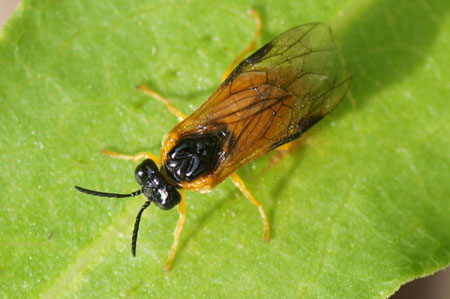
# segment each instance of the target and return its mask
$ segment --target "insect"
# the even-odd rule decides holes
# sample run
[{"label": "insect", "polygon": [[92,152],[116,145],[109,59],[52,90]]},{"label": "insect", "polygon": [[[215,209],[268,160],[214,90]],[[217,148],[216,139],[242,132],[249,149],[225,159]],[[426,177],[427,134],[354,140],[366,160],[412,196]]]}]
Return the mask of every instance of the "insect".
[{"label": "insect", "polygon": [[[105,150],[105,154],[118,158],[141,161],[135,171],[135,177],[141,189],[128,194],[110,193],[95,191],[75,186],[78,191],[97,196],[123,198],[144,194],[146,200],[136,218],[132,238],[132,255],[136,256],[136,248],[139,226],[142,213],[152,203],[164,210],[169,210],[178,205],[180,217],[176,226],[174,240],[166,267],[167,271],[171,268],[185,219],[186,210],[183,189],[202,192],[209,191],[228,177],[258,209],[264,225],[264,240],[269,240],[269,223],[261,203],[252,196],[241,179],[235,172],[238,168],[269,151],[277,148],[299,137],[332,110],[341,100],[350,86],[351,76],[347,70],[340,65],[336,46],[329,26],[323,23],[312,23],[293,28],[283,33],[241,62],[232,70],[236,63],[232,64],[225,73],[222,83],[206,102],[188,117],[181,113],[164,98],[144,86],[138,88],[165,104],[180,121],[164,138],[161,153],[161,159],[150,153],[140,153],[134,156],[120,154]],[[253,50],[260,35],[261,23],[256,11],[252,11],[259,26],[254,41],[241,55],[241,59]]]}]

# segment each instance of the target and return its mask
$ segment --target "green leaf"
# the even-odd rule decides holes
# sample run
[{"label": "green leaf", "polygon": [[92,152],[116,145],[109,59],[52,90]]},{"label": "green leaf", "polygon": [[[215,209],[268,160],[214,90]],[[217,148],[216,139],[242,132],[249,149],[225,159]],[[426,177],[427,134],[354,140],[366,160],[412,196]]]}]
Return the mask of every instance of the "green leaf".
[{"label": "green leaf", "polygon": [[[449,131],[450,25],[448,16],[450,5],[448,0],[266,1],[64,1],[24,0],[0,34],[0,199],[0,297],[8,297],[204,297],[277,297],[336,298],[387,297],[404,283],[446,267],[450,262],[450,146]],[[246,11],[255,6],[264,24],[261,45],[293,26],[314,21],[330,22],[346,62],[355,72],[350,94],[332,113],[302,137],[297,150],[275,163],[271,153],[238,170],[248,187],[264,206],[272,227],[271,243],[263,243],[263,227],[257,211],[228,180],[206,195],[187,191],[187,219],[172,272],[163,272],[178,216],[176,210],[164,211],[151,207],[143,216],[136,259],[130,255],[132,224],[144,199],[104,199],[77,193],[73,184],[97,190],[126,193],[138,189],[133,177],[134,163],[101,156],[100,151],[106,148],[130,154],[146,150],[158,153],[161,139],[177,121],[161,104],[135,90],[136,84],[145,84],[165,96],[179,109],[189,114],[213,92],[227,66],[251,41],[257,25]]]}]

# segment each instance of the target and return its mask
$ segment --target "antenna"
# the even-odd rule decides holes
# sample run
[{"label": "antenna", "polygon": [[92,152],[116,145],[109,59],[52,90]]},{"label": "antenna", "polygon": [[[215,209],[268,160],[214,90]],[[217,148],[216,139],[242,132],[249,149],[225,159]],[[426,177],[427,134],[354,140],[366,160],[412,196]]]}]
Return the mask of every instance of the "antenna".
[{"label": "antenna", "polygon": [[132,241],[132,254],[134,258],[136,255],[136,249],[137,239],[138,235],[139,227],[141,216],[144,210],[150,205],[151,201],[146,201],[143,205],[136,218],[136,219],[133,232]]},{"label": "antenna", "polygon": [[[129,197],[133,197],[141,194],[142,193],[141,189],[134,192],[127,194],[110,193],[91,190],[83,188],[78,186],[74,186],[76,190],[86,194],[102,197],[124,198]],[[152,201],[148,200],[142,205],[141,209],[137,215],[133,231],[132,240],[132,247],[131,245],[132,254],[135,258],[136,254],[136,248],[139,228],[141,217],[144,210],[150,206],[151,202]]]},{"label": "antenna", "polygon": [[102,197],[124,198],[129,197],[133,197],[141,194],[142,191],[140,190],[127,194],[109,193],[91,190],[83,188],[78,186],[74,186],[78,191],[91,195]]}]

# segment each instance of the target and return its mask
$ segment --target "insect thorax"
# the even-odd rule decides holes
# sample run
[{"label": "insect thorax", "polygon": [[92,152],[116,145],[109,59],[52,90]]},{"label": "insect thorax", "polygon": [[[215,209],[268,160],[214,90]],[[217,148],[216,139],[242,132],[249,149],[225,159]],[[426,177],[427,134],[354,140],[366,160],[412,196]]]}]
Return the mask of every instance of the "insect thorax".
[{"label": "insect thorax", "polygon": [[223,134],[200,134],[202,135],[190,136],[181,138],[178,142],[169,152],[164,167],[166,173],[175,183],[189,182],[189,183],[202,176],[209,174],[217,167],[223,142]]}]

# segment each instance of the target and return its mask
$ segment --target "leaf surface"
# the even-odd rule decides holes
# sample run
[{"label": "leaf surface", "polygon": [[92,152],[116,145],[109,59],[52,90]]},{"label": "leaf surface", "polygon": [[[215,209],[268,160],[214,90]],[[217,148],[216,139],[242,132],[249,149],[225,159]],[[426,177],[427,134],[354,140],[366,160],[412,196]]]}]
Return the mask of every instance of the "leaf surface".
[{"label": "leaf surface", "polygon": [[[228,1],[222,4],[212,1],[41,1],[23,1],[0,34],[0,199],[0,297],[164,297],[299,297],[312,298],[387,297],[406,282],[446,267],[450,262],[450,161],[449,116],[450,41],[449,2],[445,0],[417,1],[276,1]],[[135,90],[135,86],[143,83],[168,98],[177,107],[188,115],[215,90],[226,67],[251,41],[257,25],[246,11],[255,6],[264,24],[261,45],[293,26],[322,20],[331,24],[345,61],[355,72],[351,92],[335,110],[300,139],[297,150],[281,159],[271,153],[238,170],[255,196],[263,203],[271,224],[272,241],[263,244],[263,227],[257,211],[228,180],[208,194],[187,193],[188,216],[172,272],[163,272],[177,219],[177,212],[148,209],[143,216],[136,259],[130,253],[131,231],[143,198],[125,200],[89,197],[73,190],[74,185],[110,192],[128,193],[138,188],[133,177],[134,163],[102,157],[99,152],[106,148],[130,154],[147,150],[158,153],[161,139],[177,121],[162,105]]]}]

